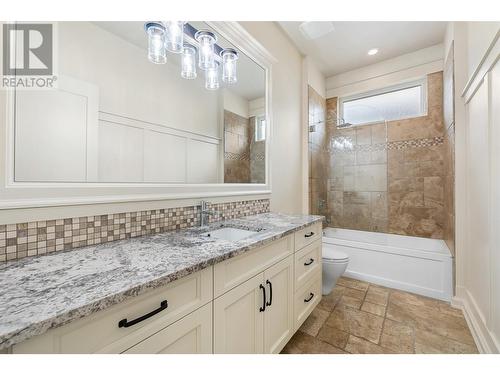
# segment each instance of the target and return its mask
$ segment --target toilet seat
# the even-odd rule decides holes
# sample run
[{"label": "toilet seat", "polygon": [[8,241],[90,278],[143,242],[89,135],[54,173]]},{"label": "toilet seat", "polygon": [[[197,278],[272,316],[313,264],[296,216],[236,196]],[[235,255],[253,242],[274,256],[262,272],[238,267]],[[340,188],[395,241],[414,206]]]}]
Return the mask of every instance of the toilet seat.
[{"label": "toilet seat", "polygon": [[349,257],[346,253],[336,250],[334,250],[330,248],[323,248],[322,254],[323,262],[334,263],[344,263],[349,261]]}]

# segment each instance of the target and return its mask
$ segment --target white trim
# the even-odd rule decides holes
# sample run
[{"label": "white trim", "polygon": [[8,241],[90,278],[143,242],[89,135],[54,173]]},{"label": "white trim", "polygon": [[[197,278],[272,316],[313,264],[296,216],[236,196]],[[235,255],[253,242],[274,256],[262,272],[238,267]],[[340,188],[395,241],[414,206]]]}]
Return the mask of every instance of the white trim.
[{"label": "white trim", "polygon": [[226,197],[249,195],[270,195],[272,191],[260,190],[254,191],[240,191],[226,192],[222,194],[218,192],[202,193],[204,194],[197,193],[155,194],[112,196],[108,197],[104,196],[77,197],[61,198],[32,199],[0,201],[0,210],[27,208],[54,207],[57,206],[68,206],[111,203],[134,202],[162,201],[169,200],[189,199],[203,197],[203,198],[218,197],[222,195]]},{"label": "white trim", "polygon": [[484,318],[481,313],[472,295],[465,288],[458,286],[457,289],[457,294],[452,300],[451,305],[462,310],[467,323],[478,349],[480,353],[490,354],[495,353],[500,353],[500,343],[497,342],[489,330],[484,322]]},{"label": "white trim", "polygon": [[464,99],[466,104],[470,101],[488,73],[496,63],[500,57],[500,29],[495,36],[480,62],[472,74],[464,88],[462,92],[462,96]]},{"label": "white trim", "polygon": [[[421,103],[420,113],[415,116],[408,116],[387,120],[388,121],[392,121],[401,120],[407,118],[411,118],[425,116],[427,115],[427,110],[428,106],[427,101],[427,75],[419,79],[393,85],[352,95],[339,97],[338,102],[338,115],[340,118],[344,118],[343,114],[344,110],[344,103],[357,100],[381,95],[404,90],[416,87],[421,87]],[[380,123],[386,120],[375,120],[371,122],[353,124],[353,126],[360,126]]]},{"label": "white trim", "polygon": [[262,66],[265,71],[266,87],[266,109],[267,123],[266,146],[266,183],[262,184],[166,184],[136,183],[15,183],[13,179],[13,126],[14,122],[12,110],[13,106],[13,95],[11,91],[0,93],[0,105],[6,109],[5,115],[0,117],[0,130],[4,127],[5,133],[0,132],[0,144],[5,145],[4,159],[0,174],[0,214],[5,210],[19,208],[53,207],[58,206],[96,204],[124,202],[142,202],[164,200],[225,196],[269,195],[271,191],[271,153],[270,146],[273,132],[272,125],[272,64],[277,61],[270,53],[237,22],[206,22],[209,26],[257,63]]}]

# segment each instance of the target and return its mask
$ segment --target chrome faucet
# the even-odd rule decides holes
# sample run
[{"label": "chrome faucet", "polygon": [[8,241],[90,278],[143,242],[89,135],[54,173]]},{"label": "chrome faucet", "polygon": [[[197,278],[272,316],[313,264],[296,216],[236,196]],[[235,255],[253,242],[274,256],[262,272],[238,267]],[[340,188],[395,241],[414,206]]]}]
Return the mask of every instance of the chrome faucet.
[{"label": "chrome faucet", "polygon": [[207,225],[208,221],[208,216],[218,214],[219,212],[208,208],[211,203],[203,200],[200,203],[201,208],[200,213],[200,226],[204,226]]}]

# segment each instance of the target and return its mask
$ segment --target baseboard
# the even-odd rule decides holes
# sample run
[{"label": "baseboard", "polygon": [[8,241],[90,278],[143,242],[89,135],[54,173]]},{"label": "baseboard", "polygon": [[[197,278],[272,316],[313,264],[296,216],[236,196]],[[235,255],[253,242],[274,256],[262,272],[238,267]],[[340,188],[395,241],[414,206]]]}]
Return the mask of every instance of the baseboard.
[{"label": "baseboard", "polygon": [[347,271],[343,274],[347,277],[376,284],[390,288],[397,289],[421,295],[445,301],[450,303],[451,297],[444,291],[432,289],[421,287],[417,285],[407,283],[372,275],[367,274],[359,272],[346,270]]},{"label": "baseboard", "polygon": [[457,295],[452,298],[451,305],[462,310],[467,323],[478,349],[480,353],[487,354],[495,354],[500,353],[500,345],[484,323],[484,319],[474,299],[467,289],[457,286]]}]

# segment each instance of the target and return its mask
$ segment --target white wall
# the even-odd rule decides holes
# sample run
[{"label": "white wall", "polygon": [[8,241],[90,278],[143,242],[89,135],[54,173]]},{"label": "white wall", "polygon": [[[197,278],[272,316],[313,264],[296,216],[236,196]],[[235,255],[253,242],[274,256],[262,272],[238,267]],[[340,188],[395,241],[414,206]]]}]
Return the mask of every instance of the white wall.
[{"label": "white wall", "polygon": [[326,78],[326,98],[345,96],[364,92],[389,86],[407,81],[411,81],[425,76],[428,74],[443,70],[444,57],[443,50],[443,44],[439,44],[434,46],[403,55],[361,68]]},{"label": "white wall", "polygon": [[265,115],[266,111],[265,97],[262,97],[249,101],[248,105],[249,109],[249,117]]},{"label": "white wall", "polygon": [[279,61],[272,66],[272,89],[273,121],[271,155],[272,191],[271,210],[289,213],[298,213],[302,211],[302,181],[301,154],[302,150],[301,115],[301,100],[302,58],[298,51],[275,23],[271,22],[241,22],[242,26],[266,48]]},{"label": "white wall", "polygon": [[474,70],[478,67],[481,60],[487,51],[499,29],[500,22],[467,22],[467,37],[468,59],[468,73],[469,77],[473,74]]},{"label": "white wall", "polygon": [[500,235],[497,230],[500,225],[500,132],[498,126],[500,119],[500,65],[497,60],[500,50],[498,35],[500,31],[500,23],[483,23],[454,22],[448,26],[445,41],[447,48],[454,42],[455,80],[456,178],[456,291],[455,304],[462,306],[479,349],[483,352],[500,353]]},{"label": "white wall", "polygon": [[249,102],[244,98],[238,95],[232,91],[224,87],[223,91],[224,109],[236,114],[245,118],[249,118]]},{"label": "white wall", "polygon": [[325,77],[318,68],[314,61],[310,57],[306,56],[303,62],[306,67],[307,77],[307,81],[308,85],[312,87],[318,94],[325,98],[326,96],[326,79]]}]

